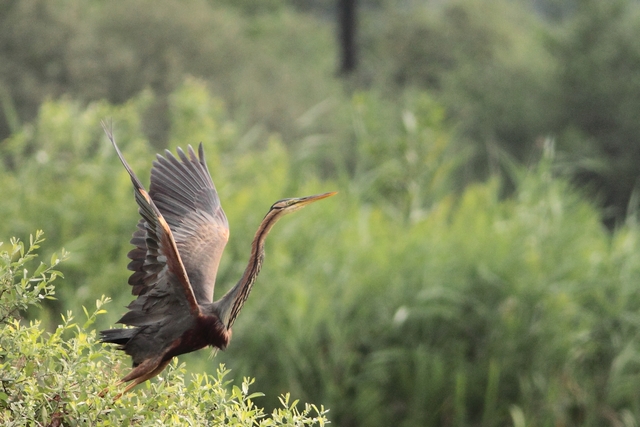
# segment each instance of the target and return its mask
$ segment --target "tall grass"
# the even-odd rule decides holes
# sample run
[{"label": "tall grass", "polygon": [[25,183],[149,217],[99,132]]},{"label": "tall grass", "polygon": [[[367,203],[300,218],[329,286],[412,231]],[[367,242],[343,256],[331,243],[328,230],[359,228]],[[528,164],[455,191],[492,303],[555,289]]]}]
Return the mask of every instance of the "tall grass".
[{"label": "tall grass", "polygon": [[[564,179],[556,176],[551,154],[530,168],[513,167],[514,193],[505,199],[500,177],[462,188],[461,168],[468,154],[457,147],[453,132],[444,125],[442,110],[425,96],[404,99],[397,107],[381,102],[374,93],[362,93],[339,105],[352,128],[347,134],[317,133],[318,127],[310,126],[299,147],[288,149],[274,136],[258,143],[225,117],[224,107],[196,81],[190,80],[171,96],[171,147],[204,140],[210,169],[231,224],[231,238],[221,265],[218,294],[237,280],[245,265],[253,232],[271,203],[279,198],[338,189],[340,195],[289,217],[277,225],[267,243],[265,267],[235,327],[232,345],[214,361],[206,360],[206,351],[186,358],[192,370],[214,369],[223,360],[238,379],[244,375],[258,378],[257,387],[271,397],[290,390],[293,396],[331,408],[330,417],[338,426],[424,425],[428,426],[577,425],[635,425],[640,415],[640,401],[635,385],[640,371],[638,298],[637,285],[640,274],[640,230],[633,220],[611,234],[601,227],[601,213]],[[112,116],[115,134],[135,171],[146,181],[154,150],[142,135],[140,117],[149,100],[143,95],[121,108],[100,103],[84,108],[70,101],[50,102],[43,105],[38,120],[4,142],[0,186],[2,194],[0,236],[21,235],[36,226],[46,230],[52,249],[65,245],[73,254],[64,268],[66,280],[59,286],[59,309],[75,308],[105,293],[115,299],[105,324],[114,321],[130,298],[125,269],[129,235],[138,219],[128,179],[99,128],[98,120]],[[278,402],[265,398],[259,405],[276,406]],[[322,136],[323,144],[308,143],[315,136]],[[340,148],[340,135],[348,137]]]}]

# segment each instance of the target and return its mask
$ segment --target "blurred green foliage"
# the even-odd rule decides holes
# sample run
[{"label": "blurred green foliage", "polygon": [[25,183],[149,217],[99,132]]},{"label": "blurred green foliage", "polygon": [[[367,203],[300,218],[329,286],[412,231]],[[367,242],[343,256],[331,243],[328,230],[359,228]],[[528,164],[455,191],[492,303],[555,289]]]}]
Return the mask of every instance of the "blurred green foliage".
[{"label": "blurred green foliage", "polygon": [[[236,117],[250,128],[255,125],[291,135],[295,133],[295,118],[318,102],[340,92],[341,84],[333,79],[332,41],[330,30],[311,17],[278,7],[274,0],[268,8],[262,0],[257,8],[269,13],[245,14],[252,2],[246,2],[247,7],[203,0],[190,0],[187,5],[172,0],[148,1],[87,2],[83,1],[1,0],[0,5],[0,76],[0,137],[5,137],[21,123],[35,118],[41,101],[66,94],[84,102],[103,99],[122,104],[145,89],[154,93],[154,101],[144,110],[144,130],[157,146],[165,146],[168,133],[168,96],[182,81],[185,75],[201,76],[223,98]],[[293,91],[301,95],[292,98]]]},{"label": "blurred green foliage", "polygon": [[[635,166],[640,162],[637,135],[640,43],[640,7],[634,0],[533,0],[361,1],[358,30],[360,70],[344,82],[336,78],[338,50],[330,21],[335,6],[329,1],[283,0],[191,0],[186,4],[172,0],[149,1],[1,0],[0,5],[0,139],[35,118],[42,100],[67,95],[83,103],[103,99],[122,104],[146,89],[154,96],[142,115],[144,133],[159,149],[167,146],[170,129],[168,98],[188,74],[202,79],[223,100],[242,134],[264,139],[275,131],[292,151],[304,150],[303,140],[317,144],[339,139],[352,148],[352,123],[343,116],[354,90],[373,90],[390,105],[401,105],[405,95],[426,90],[444,108],[445,118],[467,150],[465,181],[481,180],[501,170],[503,152],[525,163],[535,163],[543,139],[553,136],[573,178],[590,189],[592,198],[606,207],[609,227],[623,220],[640,174]],[[321,159],[315,164],[331,174],[332,168]]]},{"label": "blurred green foliage", "polygon": [[365,15],[363,26],[363,64],[360,79],[374,82],[374,87],[384,87],[390,97],[414,88],[427,89],[446,107],[448,120],[455,125],[461,140],[475,149],[468,163],[474,178],[498,172],[503,166],[501,159],[504,152],[524,163],[535,163],[541,144],[547,136],[556,137],[559,155],[566,164],[565,172],[587,189],[594,200],[607,208],[606,222],[610,227],[622,221],[639,181],[640,145],[638,124],[640,80],[640,6],[634,0],[562,0],[554,1],[451,0],[442,2],[387,2],[385,7]]},{"label": "blurred green foliage", "polygon": [[[499,177],[454,191],[467,152],[459,149],[442,119],[442,107],[427,97],[406,99],[403,109],[386,115],[388,105],[370,92],[354,95],[349,111],[359,152],[345,166],[335,159],[336,179],[322,179],[308,167],[308,157],[325,156],[324,145],[309,146],[307,155],[298,162],[276,136],[263,143],[238,135],[237,127],[225,117],[224,107],[199,80],[189,79],[170,96],[170,147],[204,139],[208,163],[231,225],[231,238],[220,267],[217,296],[236,281],[244,269],[253,232],[274,199],[338,189],[340,195],[285,219],[268,238],[265,267],[237,323],[229,350],[217,354],[214,365],[203,351],[184,357],[190,370],[201,373],[224,361],[235,377],[252,376],[268,396],[261,402],[269,409],[280,405],[274,397],[285,393],[331,407],[330,419],[340,425],[601,425],[609,420],[631,426],[640,416],[640,400],[633,385],[640,374],[637,283],[640,278],[640,230],[633,216],[611,235],[601,224],[601,213],[556,172],[553,141],[546,140],[537,165],[526,168],[511,163],[511,181],[516,182],[514,195],[504,200]],[[155,148],[143,135],[142,114],[153,95],[144,94],[119,107],[102,102],[83,107],[72,101],[45,102],[37,120],[4,142],[2,156],[5,161],[0,178],[3,199],[0,235],[26,234],[30,223],[52,230],[48,244],[72,250],[64,267],[65,279],[57,288],[52,314],[90,304],[98,295],[109,295],[119,308],[131,301],[125,268],[129,237],[138,219],[130,182],[99,127],[100,118],[111,117],[116,138],[135,171],[145,183]],[[125,309],[116,309],[94,320],[96,330],[112,324]]]},{"label": "blurred green foliage", "polygon": [[640,38],[637,32],[640,27],[640,8],[637,2],[620,1],[600,2],[596,0],[582,0],[579,4],[575,19],[558,37],[552,49],[555,56],[562,59],[559,65],[559,92],[562,98],[560,121],[562,132],[559,138],[573,163],[576,177],[602,199],[602,204],[610,208],[609,217],[620,218],[626,215],[630,200],[635,200],[630,195],[638,190],[640,154],[640,125],[637,119],[640,111]]},{"label": "blurred green foliage", "polygon": [[491,165],[494,173],[499,165],[498,151],[504,150],[520,160],[528,160],[536,149],[536,140],[554,131],[559,99],[555,69],[559,65],[545,44],[551,30],[524,3],[495,0],[453,0],[436,7],[426,2],[413,8],[388,7],[389,19],[373,17],[364,30],[369,50],[375,52],[367,61],[374,61],[371,66],[385,67],[387,72],[376,75],[387,86],[425,88],[437,95],[469,144],[478,146],[476,167]]}]

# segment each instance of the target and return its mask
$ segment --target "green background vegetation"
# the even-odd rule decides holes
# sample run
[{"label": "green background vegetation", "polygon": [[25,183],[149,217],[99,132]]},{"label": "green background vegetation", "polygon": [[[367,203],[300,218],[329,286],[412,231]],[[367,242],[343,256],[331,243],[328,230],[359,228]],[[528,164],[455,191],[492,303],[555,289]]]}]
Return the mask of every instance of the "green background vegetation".
[{"label": "green background vegetation", "polygon": [[[209,166],[231,225],[231,237],[219,270],[218,294],[236,282],[244,268],[255,228],[272,202],[280,198],[337,190],[340,194],[281,221],[267,242],[265,267],[237,323],[230,348],[210,360],[207,350],[180,358],[192,373],[214,372],[223,361],[238,385],[246,375],[265,396],[253,400],[270,413],[282,393],[329,408],[328,418],[339,426],[505,426],[638,425],[640,418],[640,296],[640,237],[635,190],[640,165],[640,19],[638,2],[453,0],[442,2],[362,2],[360,12],[360,67],[344,80],[336,77],[336,50],[330,2],[271,2],[143,1],[130,2],[0,1],[0,134],[0,240],[25,239],[38,227],[46,232],[45,257],[63,247],[72,255],[57,267],[65,277],[56,281],[56,301],[45,301],[45,310],[27,310],[27,318],[39,318],[54,334],[63,312],[92,306],[104,294],[113,300],[88,328],[91,332],[112,325],[132,298],[126,285],[128,241],[138,218],[129,180],[98,124],[107,117],[124,154],[144,183],[155,152],[204,141]],[[92,351],[125,365],[128,359],[91,343]],[[152,393],[165,382],[151,382],[133,393]],[[173,382],[183,373],[170,371]]]}]

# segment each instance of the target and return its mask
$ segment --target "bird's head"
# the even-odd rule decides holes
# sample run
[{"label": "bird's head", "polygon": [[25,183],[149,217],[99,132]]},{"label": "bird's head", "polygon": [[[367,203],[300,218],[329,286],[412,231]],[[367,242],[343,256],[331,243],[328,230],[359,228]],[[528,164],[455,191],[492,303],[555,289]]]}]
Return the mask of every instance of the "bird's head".
[{"label": "bird's head", "polygon": [[293,212],[309,204],[332,196],[338,193],[336,192],[330,192],[326,193],[298,198],[293,198],[283,199],[278,201],[272,205],[270,211],[278,212],[279,216]]}]

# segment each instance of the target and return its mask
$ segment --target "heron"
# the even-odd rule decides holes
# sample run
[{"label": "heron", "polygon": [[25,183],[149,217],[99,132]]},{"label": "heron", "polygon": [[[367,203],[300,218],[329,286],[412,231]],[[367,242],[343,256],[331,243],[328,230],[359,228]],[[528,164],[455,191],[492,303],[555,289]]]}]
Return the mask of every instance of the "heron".
[{"label": "heron", "polygon": [[213,300],[215,282],[221,256],[229,237],[229,225],[205,160],[203,145],[199,144],[197,157],[190,144],[186,153],[178,147],[176,157],[167,149],[164,156],[158,154],[152,166],[149,192],[147,192],[125,159],[115,141],[112,131],[102,122],[104,129],[133,184],[135,198],[141,218],[130,242],[135,247],[128,254],[130,275],[128,282],[136,299],[127,306],[128,312],[117,322],[129,326],[101,331],[101,342],[115,344],[132,358],[133,369],[116,384],[130,383],[116,398],[162,372],[174,357],[210,346],[223,351],[229,345],[232,327],[250,293],[263,264],[265,239],[276,222],[284,216],[314,202],[333,196],[336,192],[279,200],[272,205],[261,222],[252,241],[248,263],[239,281],[218,300]]}]

